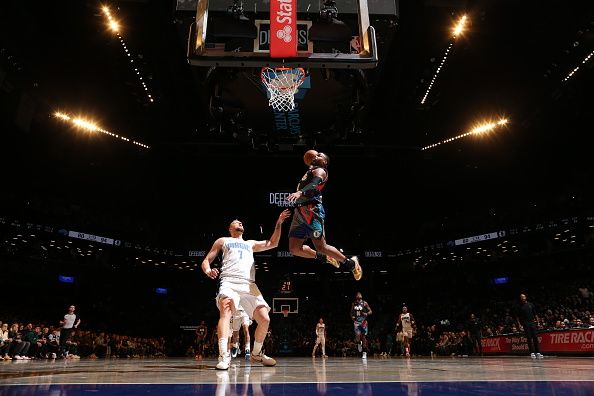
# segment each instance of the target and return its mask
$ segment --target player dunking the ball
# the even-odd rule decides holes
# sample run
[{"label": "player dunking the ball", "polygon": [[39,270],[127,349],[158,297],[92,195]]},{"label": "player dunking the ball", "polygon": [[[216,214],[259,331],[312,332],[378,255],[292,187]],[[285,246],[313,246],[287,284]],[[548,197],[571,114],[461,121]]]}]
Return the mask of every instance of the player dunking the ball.
[{"label": "player dunking the ball", "polygon": [[[362,269],[356,256],[348,258],[333,246],[326,243],[324,228],[325,211],[322,202],[322,191],[328,180],[328,169],[329,157],[324,153],[309,149],[304,156],[304,160],[309,168],[298,184],[297,191],[288,196],[289,203],[294,204],[293,216],[289,232],[289,250],[293,255],[305,258],[316,259],[322,262],[327,262],[338,268],[342,266],[352,271],[355,280],[360,280],[362,276]],[[306,239],[311,239],[316,250],[305,244]]]}]

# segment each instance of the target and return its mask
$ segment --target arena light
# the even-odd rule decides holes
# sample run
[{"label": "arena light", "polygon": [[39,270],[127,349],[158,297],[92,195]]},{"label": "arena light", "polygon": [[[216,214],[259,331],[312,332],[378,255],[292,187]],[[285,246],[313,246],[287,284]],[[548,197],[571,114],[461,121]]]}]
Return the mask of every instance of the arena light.
[{"label": "arena light", "polygon": [[454,137],[446,139],[436,143],[426,146],[421,149],[422,151],[434,148],[447,143],[472,135],[484,135],[489,133],[496,129],[496,128],[501,127],[507,124],[509,120],[503,118],[496,122],[486,122],[479,124],[474,127],[469,131]]},{"label": "arena light", "polygon": [[462,34],[468,19],[467,15],[463,15],[452,29],[452,39],[448,45],[448,46],[441,61],[434,74],[420,103],[425,104],[428,96],[439,74],[445,65],[449,54],[454,44],[456,38]]},{"label": "arena light", "polygon": [[77,118],[73,119],[71,119],[71,122],[78,127],[92,132],[96,131],[99,129],[97,125],[89,121],[83,119]]},{"label": "arena light", "polygon": [[106,17],[108,26],[110,30],[114,32],[117,36],[124,51],[129,60],[131,67],[136,75],[146,95],[149,102],[153,103],[154,99],[147,86],[138,68],[134,65],[134,60],[120,32],[120,26],[119,22],[115,20],[111,13],[111,10],[106,6],[102,6],[102,14]]},{"label": "arena light", "polygon": [[452,31],[452,36],[455,38],[462,34],[464,31],[467,20],[467,15],[463,15],[459,20],[457,24],[454,27]]},{"label": "arena light", "polygon": [[592,51],[582,60],[581,64],[576,67],[568,73],[568,75],[563,79],[563,83],[564,82],[568,80],[579,70],[581,66],[582,65],[586,64],[594,55],[594,51]]},{"label": "arena light", "polygon": [[126,142],[131,143],[138,146],[146,149],[150,149],[150,146],[138,141],[132,140],[124,136],[119,135],[104,129],[100,127],[95,123],[91,121],[78,117],[74,117],[65,113],[61,112],[56,112],[53,114],[55,118],[71,124],[73,126],[86,131],[91,132],[98,132]]}]

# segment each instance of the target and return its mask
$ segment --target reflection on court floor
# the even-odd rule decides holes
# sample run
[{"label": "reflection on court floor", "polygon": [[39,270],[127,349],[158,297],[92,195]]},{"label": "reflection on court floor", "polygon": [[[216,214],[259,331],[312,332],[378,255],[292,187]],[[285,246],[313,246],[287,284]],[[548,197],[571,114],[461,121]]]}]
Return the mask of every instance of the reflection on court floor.
[{"label": "reflection on court floor", "polygon": [[298,396],[321,395],[476,395],[594,395],[594,358],[556,357],[534,360],[527,357],[437,358],[370,358],[366,360],[355,358],[300,358],[280,357],[276,367],[264,367],[247,363],[242,359],[235,359],[228,371],[215,370],[216,359],[197,361],[189,358],[85,360],[70,361],[60,360],[17,361],[0,362],[0,395],[58,395],[62,396],[98,394],[105,395],[188,395],[244,396],[293,395]]}]

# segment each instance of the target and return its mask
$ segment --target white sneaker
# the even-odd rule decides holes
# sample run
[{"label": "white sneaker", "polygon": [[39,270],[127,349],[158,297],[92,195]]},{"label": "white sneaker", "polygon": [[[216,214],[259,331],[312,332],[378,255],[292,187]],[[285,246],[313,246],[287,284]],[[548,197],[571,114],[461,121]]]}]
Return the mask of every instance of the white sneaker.
[{"label": "white sneaker", "polygon": [[231,357],[229,353],[225,353],[225,355],[221,356],[219,354],[218,363],[216,366],[216,369],[221,370],[226,370],[230,367]]},{"label": "white sneaker", "polygon": [[530,356],[533,360],[534,359],[536,358],[536,354],[535,353],[531,353]]},{"label": "white sneaker", "polygon": [[51,356],[52,359],[56,359],[57,357],[56,353],[52,353]]},{"label": "white sneaker", "polygon": [[359,342],[357,345],[358,352],[362,352],[362,342]]},{"label": "white sneaker", "polygon": [[237,345],[233,345],[231,349],[231,356],[232,358],[236,358],[238,354],[239,349]]},{"label": "white sneaker", "polygon": [[545,356],[540,353],[536,353],[536,357],[540,359],[545,358],[543,357]]},{"label": "white sneaker", "polygon": [[362,359],[367,359],[367,354],[368,353],[364,352],[362,354]]},{"label": "white sneaker", "polygon": [[256,355],[252,353],[251,356],[250,361],[253,363],[260,363],[265,366],[275,366],[277,362],[276,361],[276,360],[272,358],[267,356],[263,353],[261,353],[258,355]]}]

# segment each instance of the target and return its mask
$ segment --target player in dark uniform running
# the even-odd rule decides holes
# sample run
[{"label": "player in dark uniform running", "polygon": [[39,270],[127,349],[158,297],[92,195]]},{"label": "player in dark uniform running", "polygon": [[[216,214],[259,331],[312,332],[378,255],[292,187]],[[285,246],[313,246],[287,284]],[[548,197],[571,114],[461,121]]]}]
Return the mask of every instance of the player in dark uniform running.
[{"label": "player in dark uniform running", "polygon": [[358,351],[362,353],[362,358],[367,359],[368,344],[366,335],[368,334],[368,326],[367,317],[373,313],[368,303],[362,299],[362,293],[356,292],[355,301],[352,303],[350,315],[354,325],[354,329]]},{"label": "player in dark uniform running", "polygon": [[[324,228],[325,211],[322,202],[322,191],[328,179],[328,173],[327,169],[329,158],[325,153],[318,153],[311,163],[310,167],[298,184],[297,191],[289,195],[288,201],[295,205],[292,221],[289,232],[289,250],[293,255],[305,258],[316,259],[322,262],[328,262],[338,268],[342,266],[352,271],[355,280],[360,280],[362,276],[362,269],[356,256],[348,258],[333,246],[326,243]],[[305,244],[306,239],[311,239],[316,250]]]},{"label": "player in dark uniform running", "polygon": [[206,338],[208,331],[207,327],[203,319],[197,327],[195,331],[196,337],[196,348],[195,352],[196,354],[195,359],[201,359],[203,358],[206,340]]}]

